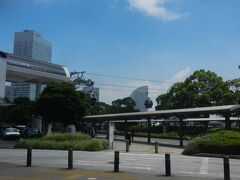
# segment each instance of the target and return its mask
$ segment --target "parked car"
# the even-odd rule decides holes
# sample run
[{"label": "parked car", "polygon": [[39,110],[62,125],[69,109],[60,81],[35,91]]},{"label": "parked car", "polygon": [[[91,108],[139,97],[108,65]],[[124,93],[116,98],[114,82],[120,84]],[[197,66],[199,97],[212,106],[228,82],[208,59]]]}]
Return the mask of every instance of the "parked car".
[{"label": "parked car", "polygon": [[24,125],[17,125],[16,128],[17,129],[19,130],[21,136],[22,136],[24,132],[27,127]]},{"label": "parked car", "polygon": [[31,128],[26,128],[23,133],[22,136],[22,137],[27,138],[37,138],[42,137],[42,134],[39,129],[34,127],[29,127]]},{"label": "parked car", "polygon": [[18,129],[14,128],[6,128],[3,132],[3,139],[20,139],[20,134]]}]

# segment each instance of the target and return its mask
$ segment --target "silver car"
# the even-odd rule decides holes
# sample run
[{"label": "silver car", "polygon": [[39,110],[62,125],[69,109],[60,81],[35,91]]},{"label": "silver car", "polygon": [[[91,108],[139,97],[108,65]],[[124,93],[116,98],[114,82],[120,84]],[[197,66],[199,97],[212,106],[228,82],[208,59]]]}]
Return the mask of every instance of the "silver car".
[{"label": "silver car", "polygon": [[6,128],[3,132],[3,139],[19,139],[20,138],[20,134],[18,129],[14,128]]}]

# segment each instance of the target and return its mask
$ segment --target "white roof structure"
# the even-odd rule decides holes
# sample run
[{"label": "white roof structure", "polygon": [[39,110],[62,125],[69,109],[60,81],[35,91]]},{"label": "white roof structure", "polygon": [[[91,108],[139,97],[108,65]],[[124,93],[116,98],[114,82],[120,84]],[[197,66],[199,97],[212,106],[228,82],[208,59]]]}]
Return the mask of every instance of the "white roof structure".
[{"label": "white roof structure", "polygon": [[91,121],[104,121],[108,120],[115,121],[131,120],[152,119],[157,119],[169,117],[174,116],[178,117],[182,117],[186,116],[189,117],[193,117],[197,115],[206,114],[216,114],[227,115],[231,116],[231,114],[236,113],[240,114],[240,105],[227,105],[225,106],[216,106],[208,107],[190,108],[182,109],[164,110],[145,112],[140,112],[126,113],[112,114],[98,115],[86,116],[85,115],[84,120]]}]

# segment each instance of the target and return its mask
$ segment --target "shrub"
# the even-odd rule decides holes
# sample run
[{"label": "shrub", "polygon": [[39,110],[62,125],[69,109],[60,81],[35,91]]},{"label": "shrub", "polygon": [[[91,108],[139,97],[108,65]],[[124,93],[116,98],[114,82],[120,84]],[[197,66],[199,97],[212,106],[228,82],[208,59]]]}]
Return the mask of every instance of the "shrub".
[{"label": "shrub", "polygon": [[229,154],[236,155],[240,154],[240,132],[234,131],[217,131],[217,132],[200,137],[195,138],[191,141],[190,141],[185,149],[184,148],[183,154],[190,155],[191,155],[199,153],[205,153],[224,154]]},{"label": "shrub", "polygon": [[42,140],[60,141],[69,141],[84,140],[90,139],[90,136],[86,134],[80,133],[71,134],[69,133],[57,133],[47,136],[43,137]]},{"label": "shrub", "polygon": [[66,134],[55,134],[41,138],[37,139],[22,139],[16,143],[16,148],[26,148],[31,147],[34,149],[41,149],[62,150],[66,150],[71,149],[75,150],[88,151],[95,151],[104,150],[108,148],[108,144],[107,141],[101,140],[89,139],[91,138],[87,135],[78,133],[76,134],[70,134],[64,133]]}]

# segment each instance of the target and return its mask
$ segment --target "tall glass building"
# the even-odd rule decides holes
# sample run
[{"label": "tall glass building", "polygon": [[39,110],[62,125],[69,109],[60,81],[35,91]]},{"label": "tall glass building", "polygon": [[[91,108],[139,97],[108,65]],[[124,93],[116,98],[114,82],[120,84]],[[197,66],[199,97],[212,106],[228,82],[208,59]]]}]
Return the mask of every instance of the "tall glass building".
[{"label": "tall glass building", "polygon": [[[12,53],[16,56],[39,61],[51,62],[52,50],[52,44],[46,40],[45,41],[44,37],[37,32],[32,30],[25,30],[22,32],[15,32],[14,45],[14,53]],[[12,87],[13,95],[14,97],[9,99],[14,99],[18,97],[27,97],[31,100],[35,100],[36,96],[36,85],[22,82],[23,83],[12,83]]]},{"label": "tall glass building", "polygon": [[32,30],[26,30],[22,32],[15,32],[14,45],[14,55],[30,59],[38,60],[42,61],[51,62],[52,51],[52,47],[51,43],[47,41],[38,33]]}]

